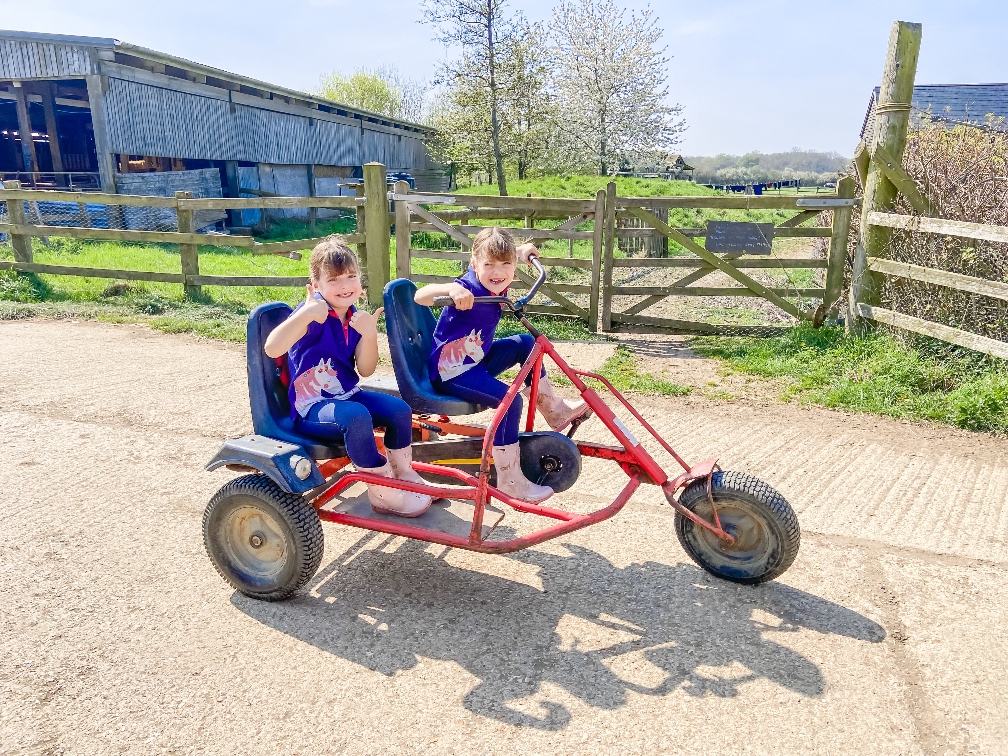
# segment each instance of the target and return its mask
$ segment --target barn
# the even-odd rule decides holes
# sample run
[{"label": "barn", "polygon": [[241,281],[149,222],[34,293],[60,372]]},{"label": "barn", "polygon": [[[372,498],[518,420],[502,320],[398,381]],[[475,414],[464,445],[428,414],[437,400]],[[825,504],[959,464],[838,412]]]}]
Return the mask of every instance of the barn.
[{"label": "barn", "polygon": [[0,30],[0,171],[6,179],[20,179],[24,185],[127,193],[168,195],[179,189],[192,190],[198,196],[241,196],[243,190],[297,196],[341,194],[368,162],[382,162],[390,172],[408,172],[422,189],[442,190],[446,176],[430,160],[424,142],[429,130],[419,124],[401,121],[112,39]]},{"label": "barn", "polygon": [[[950,123],[986,123],[988,116],[1008,120],[1008,83],[987,83],[983,84],[915,85],[912,95],[912,115],[909,126],[912,130],[924,115],[932,120]],[[861,131],[861,138],[874,133],[874,123],[880,88],[876,86],[871,94]],[[996,128],[1007,128],[1002,121]]]}]

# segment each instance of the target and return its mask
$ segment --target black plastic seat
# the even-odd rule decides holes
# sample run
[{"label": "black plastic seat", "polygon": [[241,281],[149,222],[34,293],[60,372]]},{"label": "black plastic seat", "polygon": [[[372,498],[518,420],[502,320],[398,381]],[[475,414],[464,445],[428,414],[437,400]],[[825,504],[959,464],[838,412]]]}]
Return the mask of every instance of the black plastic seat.
[{"label": "black plastic seat", "polygon": [[269,334],[291,314],[292,308],[285,303],[275,302],[257,306],[249,316],[247,327],[247,369],[250,403],[254,432],[259,435],[299,445],[314,459],[329,459],[343,457],[346,453],[342,438],[334,439],[307,436],[297,430],[291,417],[287,389],[280,377],[280,370],[276,361],[265,354],[263,347]]},{"label": "black plastic seat", "polygon": [[428,372],[428,361],[431,353],[432,337],[436,323],[430,308],[416,304],[413,297],[418,287],[409,279],[398,279],[388,283],[384,290],[384,302],[386,323],[392,361],[400,395],[410,406],[414,412],[452,416],[473,414],[482,411],[485,407],[437,392],[431,383]]}]

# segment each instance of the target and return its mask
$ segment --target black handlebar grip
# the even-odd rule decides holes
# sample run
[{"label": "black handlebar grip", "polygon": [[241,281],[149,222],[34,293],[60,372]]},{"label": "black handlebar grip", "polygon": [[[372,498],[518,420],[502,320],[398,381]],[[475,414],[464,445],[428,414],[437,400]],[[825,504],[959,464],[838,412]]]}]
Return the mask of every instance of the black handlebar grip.
[{"label": "black handlebar grip", "polygon": [[443,296],[437,297],[433,300],[432,306],[441,307],[454,306],[455,303],[451,296]]}]

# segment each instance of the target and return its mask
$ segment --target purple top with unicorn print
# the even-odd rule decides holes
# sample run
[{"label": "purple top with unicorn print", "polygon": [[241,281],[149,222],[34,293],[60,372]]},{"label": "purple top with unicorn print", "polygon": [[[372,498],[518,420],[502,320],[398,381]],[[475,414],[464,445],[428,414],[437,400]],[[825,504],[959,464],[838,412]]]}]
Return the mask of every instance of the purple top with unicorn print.
[{"label": "purple top with unicorn print", "polygon": [[[430,378],[448,381],[467,371],[483,360],[486,351],[492,343],[502,312],[500,304],[476,303],[469,311],[461,311],[453,306],[445,307],[442,311],[433,335],[433,349],[428,366]],[[455,281],[468,289],[477,297],[494,295],[479,282],[474,269],[470,266],[467,272]]]},{"label": "purple top with unicorn print", "polygon": [[359,378],[355,368],[355,349],[362,336],[348,325],[349,318],[355,310],[352,306],[347,314],[347,324],[343,323],[331,309],[325,323],[311,322],[305,335],[292,346],[288,353],[288,367],[292,379],[289,389],[289,399],[292,418],[304,417],[312,405],[328,399],[345,399],[358,391]]}]

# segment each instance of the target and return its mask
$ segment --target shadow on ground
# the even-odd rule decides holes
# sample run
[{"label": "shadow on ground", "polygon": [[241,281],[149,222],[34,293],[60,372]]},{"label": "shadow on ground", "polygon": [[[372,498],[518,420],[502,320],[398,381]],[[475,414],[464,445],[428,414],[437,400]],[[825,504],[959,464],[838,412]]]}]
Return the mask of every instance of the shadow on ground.
[{"label": "shadow on ground", "polygon": [[[886,637],[882,626],[842,606],[777,582],[753,588],[719,581],[691,565],[650,562],[619,568],[595,551],[566,544],[567,557],[530,549],[503,557],[536,568],[544,589],[452,565],[424,550],[428,544],[408,540],[390,555],[379,550],[391,537],[370,533],[320,571],[313,590],[282,604],[258,602],[235,592],[231,603],[252,618],[325,651],[388,676],[415,667],[420,657],[455,662],[481,681],[463,699],[469,711],[520,726],[551,730],[563,729],[571,720],[570,709],[556,701],[521,702],[551,682],[595,708],[616,709],[624,705],[630,692],[660,696],[679,688],[694,696],[736,696],[742,683],[764,678],[803,696],[823,694],[826,681],[814,662],[766,636],[770,633],[798,632],[801,628],[876,643]],[[632,680],[643,666],[647,684]]]}]

